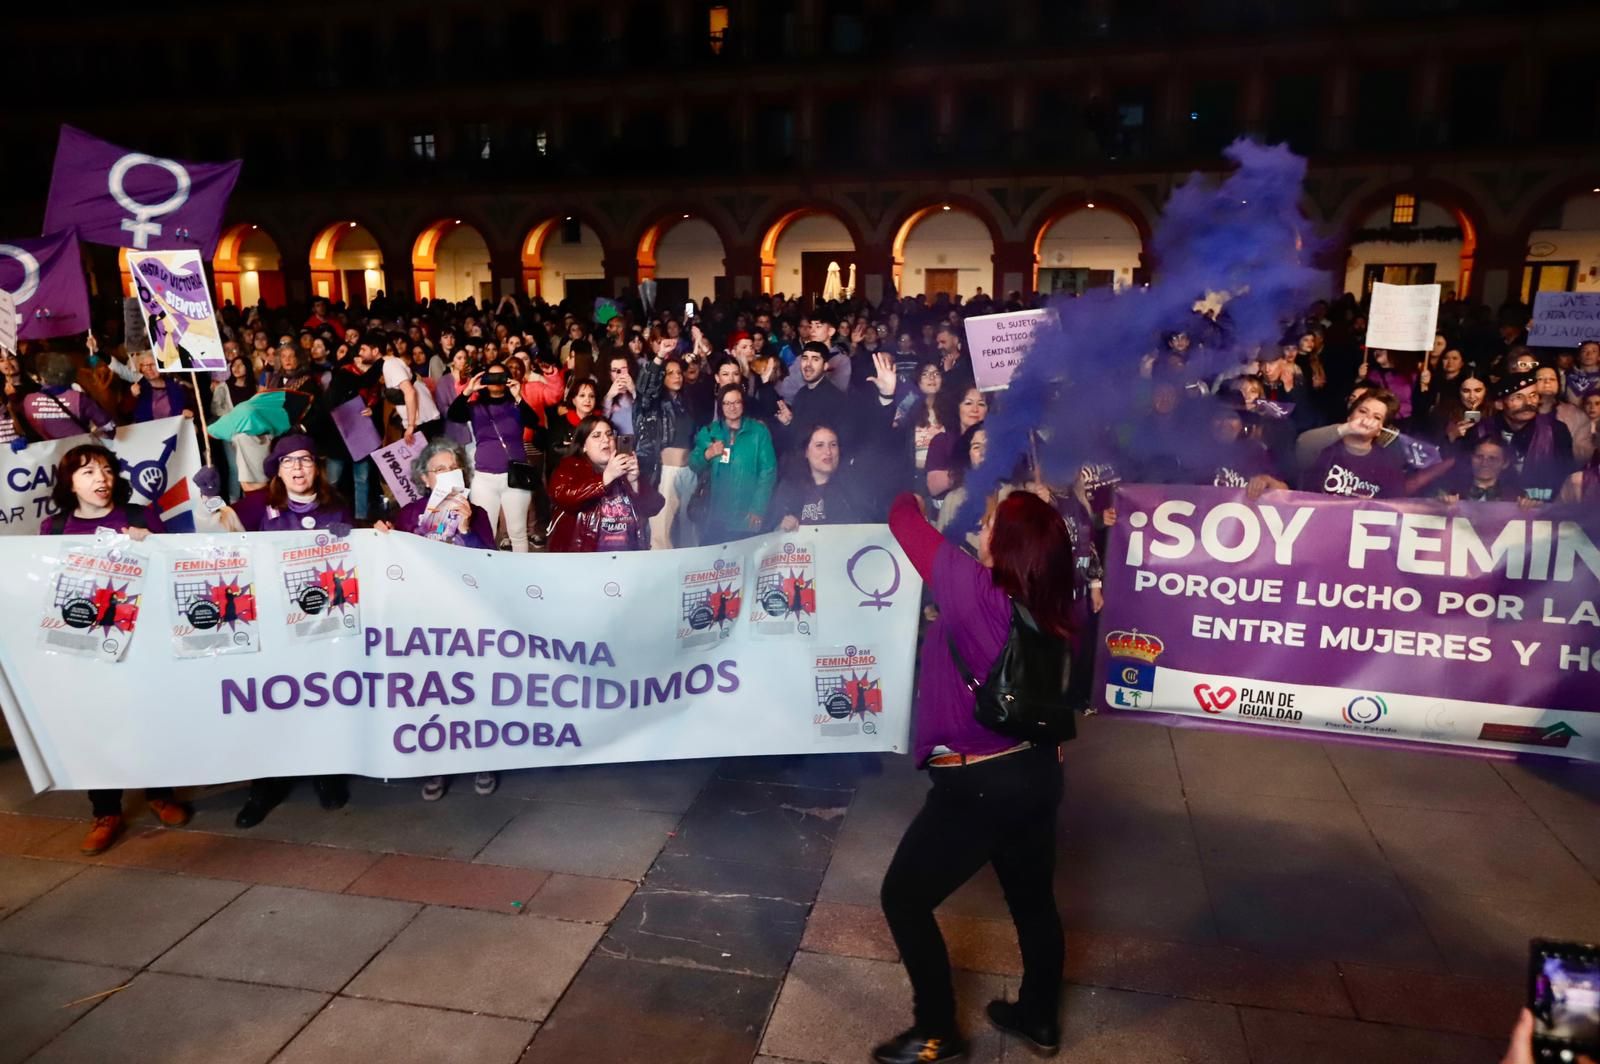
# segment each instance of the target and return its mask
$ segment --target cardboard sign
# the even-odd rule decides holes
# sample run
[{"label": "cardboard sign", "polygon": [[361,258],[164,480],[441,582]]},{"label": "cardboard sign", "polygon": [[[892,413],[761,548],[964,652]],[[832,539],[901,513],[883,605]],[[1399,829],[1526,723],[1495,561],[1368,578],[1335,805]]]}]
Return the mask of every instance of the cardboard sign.
[{"label": "cardboard sign", "polygon": [[410,445],[402,439],[386,447],[373,451],[371,457],[396,500],[403,506],[421,497],[422,491],[411,478],[412,461],[428,443],[427,439],[418,432]]},{"label": "cardboard sign", "polygon": [[1440,284],[1396,285],[1374,282],[1366,335],[1366,347],[1388,350],[1425,352],[1431,350],[1435,338],[1441,291]]},{"label": "cardboard sign", "polygon": [[213,303],[205,278],[203,261],[198,251],[170,251],[148,252],[129,251],[128,264],[151,345],[161,373],[188,373],[227,370],[227,362]]},{"label": "cardboard sign", "polygon": [[968,346],[972,361],[975,381],[980,390],[986,392],[1007,388],[1011,377],[1022,358],[1032,346],[1034,336],[1042,323],[1051,317],[1052,312],[1046,309],[1038,309],[999,314],[968,317],[964,322]]},{"label": "cardboard sign", "polygon": [[1535,297],[1533,319],[1528,331],[1528,346],[1575,348],[1589,340],[1600,339],[1600,292],[1538,292]]},{"label": "cardboard sign", "polygon": [[0,288],[0,348],[16,353],[17,349],[19,322],[14,298],[11,293]]}]

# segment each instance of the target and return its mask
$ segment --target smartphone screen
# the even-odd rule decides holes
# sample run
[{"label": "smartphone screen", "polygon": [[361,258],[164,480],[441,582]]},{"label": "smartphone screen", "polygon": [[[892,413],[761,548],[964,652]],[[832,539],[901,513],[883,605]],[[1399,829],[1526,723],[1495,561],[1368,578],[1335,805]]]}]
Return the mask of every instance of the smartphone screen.
[{"label": "smartphone screen", "polygon": [[697,310],[695,302],[691,300],[685,303],[684,310],[684,316],[686,319],[696,316]]},{"label": "smartphone screen", "polygon": [[635,452],[636,446],[636,436],[629,434],[622,434],[617,436],[616,447],[617,453],[622,454],[630,454]]},{"label": "smartphone screen", "polygon": [[1530,946],[1529,1008],[1534,1017],[1533,1055],[1536,1061],[1571,1062],[1581,1055],[1600,1056],[1600,947],[1586,944],[1535,939]]},{"label": "smartphone screen", "polygon": [[1464,412],[1463,419],[1468,422],[1477,422],[1481,420],[1482,412],[1479,410],[1470,410]]}]

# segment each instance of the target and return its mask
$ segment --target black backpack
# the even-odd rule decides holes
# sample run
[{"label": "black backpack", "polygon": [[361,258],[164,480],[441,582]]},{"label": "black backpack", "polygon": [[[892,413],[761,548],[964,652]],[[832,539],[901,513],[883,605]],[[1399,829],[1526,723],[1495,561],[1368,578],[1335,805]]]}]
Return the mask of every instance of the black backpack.
[{"label": "black backpack", "polygon": [[953,660],[963,680],[975,698],[974,717],[981,726],[1004,736],[1039,743],[1055,743],[1075,737],[1075,715],[1066,695],[1071,656],[1066,641],[1042,630],[1027,609],[1013,600],[1011,624],[1005,644],[985,680],[980,685],[962,657],[948,631],[946,637]]}]

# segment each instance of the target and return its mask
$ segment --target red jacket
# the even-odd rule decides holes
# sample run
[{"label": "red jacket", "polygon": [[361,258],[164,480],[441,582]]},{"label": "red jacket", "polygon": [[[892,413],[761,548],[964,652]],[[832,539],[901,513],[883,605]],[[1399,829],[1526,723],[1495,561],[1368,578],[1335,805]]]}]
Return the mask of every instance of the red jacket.
[{"label": "red jacket", "polygon": [[554,513],[549,532],[547,551],[557,553],[592,552],[596,550],[600,532],[602,503],[607,497],[625,499],[630,512],[626,519],[629,549],[640,549],[648,546],[646,521],[663,509],[664,499],[654,486],[643,480],[637,492],[631,491],[626,478],[619,477],[607,487],[591,461],[582,452],[567,456],[557,467],[548,482],[548,492]]}]

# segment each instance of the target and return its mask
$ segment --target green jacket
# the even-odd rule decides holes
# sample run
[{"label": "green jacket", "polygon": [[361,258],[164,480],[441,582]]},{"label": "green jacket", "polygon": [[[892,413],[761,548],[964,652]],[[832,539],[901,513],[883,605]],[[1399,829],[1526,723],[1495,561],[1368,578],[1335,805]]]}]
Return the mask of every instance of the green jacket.
[{"label": "green jacket", "polygon": [[[706,517],[707,531],[715,536],[720,533],[754,534],[762,528],[766,511],[777,477],[777,461],[770,433],[760,421],[745,417],[731,446],[727,426],[719,419],[700,429],[689,454],[691,468],[700,476],[710,471]],[[705,459],[705,451],[716,440],[728,446],[728,461]]]}]

